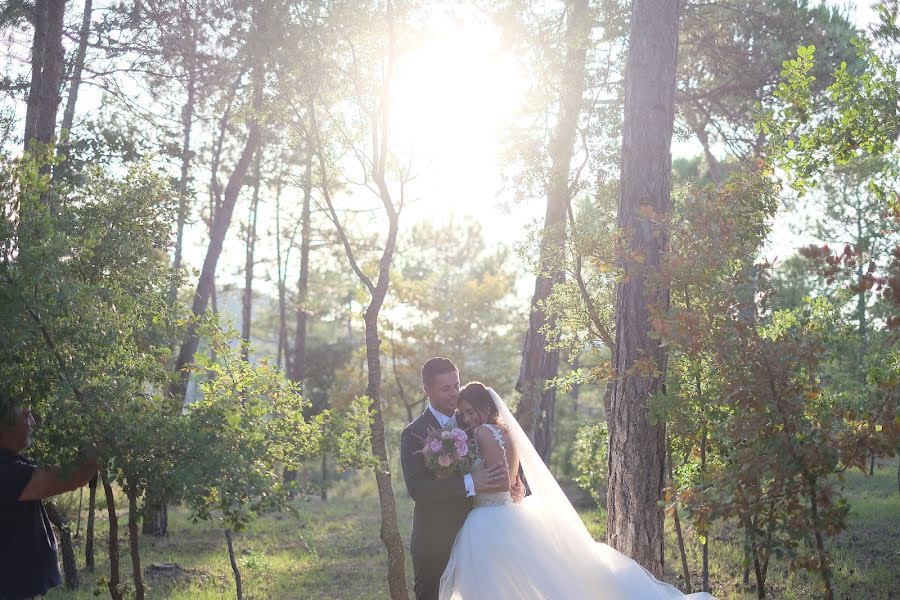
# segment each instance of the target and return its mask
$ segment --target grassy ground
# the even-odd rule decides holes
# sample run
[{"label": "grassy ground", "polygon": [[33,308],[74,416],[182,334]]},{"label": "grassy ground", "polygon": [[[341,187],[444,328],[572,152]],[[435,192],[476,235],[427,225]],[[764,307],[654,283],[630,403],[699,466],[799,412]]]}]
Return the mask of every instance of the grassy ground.
[{"label": "grassy ground", "polygon": [[[367,478],[347,480],[336,487],[327,503],[314,498],[297,500],[296,515],[272,514],[258,520],[236,538],[236,549],[244,580],[245,599],[389,599],[385,578],[386,556],[378,536],[380,519],[373,481]],[[851,528],[831,543],[830,549],[836,561],[835,580],[839,598],[872,600],[900,598],[900,496],[897,491],[897,461],[890,461],[877,470],[874,479],[855,472],[847,475],[847,493],[852,505]],[[191,523],[182,510],[170,511],[170,534],[164,539],[142,538],[142,558],[149,599],[200,600],[234,597],[234,585],[223,532],[213,523]],[[723,527],[711,537],[711,576],[714,593],[720,598],[754,599],[756,592],[741,585],[741,549],[737,531]],[[76,593],[57,590],[50,593],[49,599],[75,598],[87,600],[106,595],[102,576],[108,574],[105,513],[98,511],[97,574],[82,573],[82,588]],[[790,599],[821,598],[817,580],[802,573],[789,573],[782,563],[770,566],[769,597]],[[412,506],[401,483],[396,489],[402,536],[408,541]],[[127,553],[127,517],[123,515],[120,523],[123,577],[130,580],[131,566]],[[603,515],[589,510],[582,515],[594,535],[600,540],[605,526]],[[668,569],[678,566],[674,534],[669,530]],[[700,564],[699,547],[689,547],[689,561],[696,574]],[[407,577],[411,579],[411,565],[407,559]],[[683,583],[673,575],[669,581],[679,585]],[[79,562],[83,563],[83,548],[79,547]],[[157,568],[167,563],[178,567]]]}]

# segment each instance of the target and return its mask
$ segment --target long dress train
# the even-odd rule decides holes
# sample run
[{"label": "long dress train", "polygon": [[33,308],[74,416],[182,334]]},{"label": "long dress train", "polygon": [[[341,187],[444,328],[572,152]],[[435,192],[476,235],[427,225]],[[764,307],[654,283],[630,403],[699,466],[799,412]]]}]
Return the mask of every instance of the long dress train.
[{"label": "long dress train", "polygon": [[[576,512],[500,397],[490,390],[501,417],[509,430],[512,443],[516,446],[532,494],[516,505],[508,492],[475,495],[473,508],[456,538],[449,562],[441,579],[440,600],[667,600],[675,598],[688,598],[692,600],[714,600],[710,593],[684,594],[675,587],[659,581],[634,561],[605,544],[594,541]],[[489,428],[505,452],[502,434],[495,425],[483,425]]]}]

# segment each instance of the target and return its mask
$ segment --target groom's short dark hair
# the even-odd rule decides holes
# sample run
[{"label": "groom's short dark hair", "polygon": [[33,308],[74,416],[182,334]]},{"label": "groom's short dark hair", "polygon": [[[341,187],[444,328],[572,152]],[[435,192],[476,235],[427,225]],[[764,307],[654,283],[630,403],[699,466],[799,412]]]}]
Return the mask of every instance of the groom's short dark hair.
[{"label": "groom's short dark hair", "polygon": [[454,363],[447,358],[441,357],[434,357],[425,362],[421,370],[421,374],[423,385],[430,385],[435,377],[442,374],[454,372],[458,370]]}]

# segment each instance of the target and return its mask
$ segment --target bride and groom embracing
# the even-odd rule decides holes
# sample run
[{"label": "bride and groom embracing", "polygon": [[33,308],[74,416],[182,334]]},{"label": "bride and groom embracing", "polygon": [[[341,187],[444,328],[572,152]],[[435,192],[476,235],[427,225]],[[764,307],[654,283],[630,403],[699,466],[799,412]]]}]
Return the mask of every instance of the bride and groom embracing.
[{"label": "bride and groom embracing", "polygon": [[[595,541],[500,396],[477,381],[460,388],[459,371],[449,359],[438,357],[427,360],[422,369],[422,382],[429,406],[401,434],[401,464],[406,485],[415,505],[410,551],[413,560],[416,600],[648,600],[678,598],[709,600],[713,597],[704,593],[687,595],[658,580],[632,560],[604,544]],[[469,473],[451,477],[427,467],[424,446],[431,433],[456,425],[475,438],[476,457]],[[518,476],[521,467],[530,492],[527,497]]]}]

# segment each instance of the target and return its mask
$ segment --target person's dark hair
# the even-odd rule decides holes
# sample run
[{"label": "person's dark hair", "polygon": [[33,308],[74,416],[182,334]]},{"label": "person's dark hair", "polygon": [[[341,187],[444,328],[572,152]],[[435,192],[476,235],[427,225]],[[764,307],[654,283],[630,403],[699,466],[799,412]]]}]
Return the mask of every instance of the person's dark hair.
[{"label": "person's dark hair", "polygon": [[434,357],[425,362],[421,370],[422,381],[424,385],[430,385],[436,376],[447,373],[459,371],[452,361],[443,357]]},{"label": "person's dark hair", "polygon": [[465,400],[480,413],[487,413],[487,417],[486,422],[499,425],[502,424],[500,419],[498,410],[489,391],[483,383],[477,381],[473,381],[466,384],[460,391],[459,401]]}]

